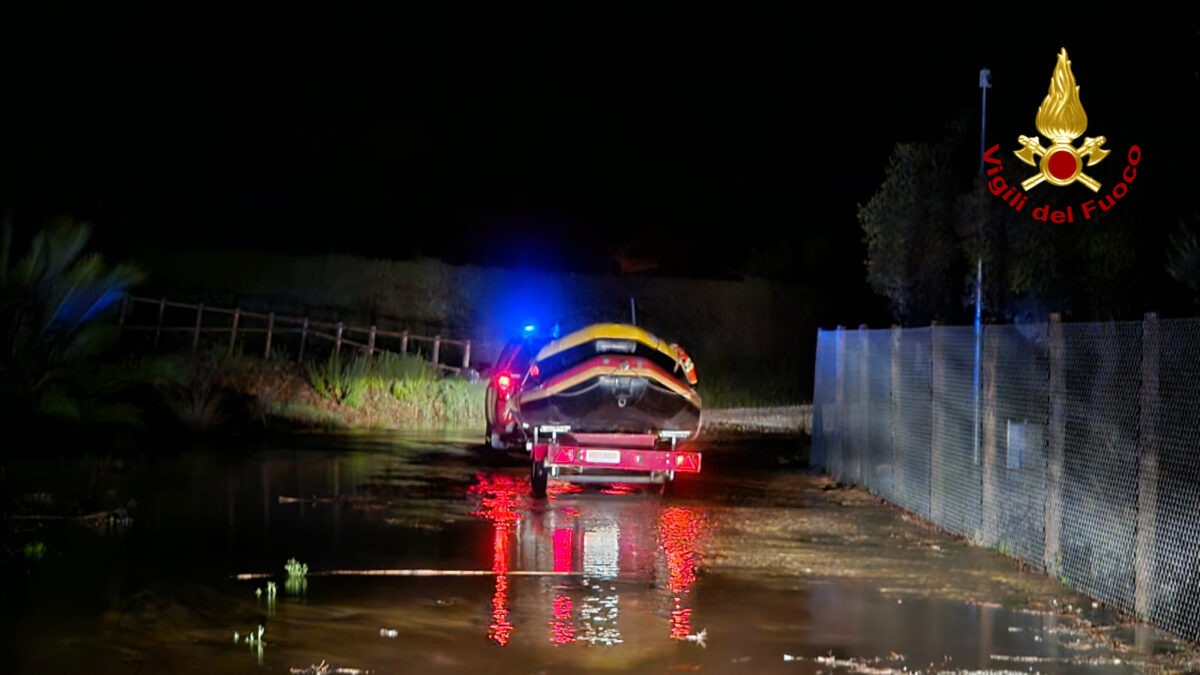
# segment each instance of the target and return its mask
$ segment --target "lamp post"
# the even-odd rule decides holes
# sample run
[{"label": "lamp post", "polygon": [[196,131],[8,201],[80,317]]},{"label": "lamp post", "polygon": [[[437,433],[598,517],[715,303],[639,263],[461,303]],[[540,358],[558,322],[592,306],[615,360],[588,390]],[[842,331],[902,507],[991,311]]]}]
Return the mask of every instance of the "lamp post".
[{"label": "lamp post", "polygon": [[[987,68],[982,68],[979,75],[979,83],[982,93],[982,106],[980,148],[980,158],[979,173],[982,178],[984,174],[985,161],[986,123],[986,111],[987,97],[986,93],[991,84],[991,71]],[[981,320],[982,292],[982,223],[980,219],[977,223],[979,239],[978,243],[979,249],[978,253],[975,295],[975,315],[974,319],[977,334],[979,331]]]},{"label": "lamp post", "polygon": [[[980,411],[979,407],[981,364],[982,314],[982,250],[983,246],[982,227],[982,213],[977,218],[977,265],[975,285],[974,342],[973,392],[974,396],[974,461],[978,465],[980,457]],[[982,106],[980,148],[980,162],[979,173],[982,180],[985,165],[986,115],[987,90],[991,87],[991,70],[983,67],[979,74],[979,85],[982,91]]]}]

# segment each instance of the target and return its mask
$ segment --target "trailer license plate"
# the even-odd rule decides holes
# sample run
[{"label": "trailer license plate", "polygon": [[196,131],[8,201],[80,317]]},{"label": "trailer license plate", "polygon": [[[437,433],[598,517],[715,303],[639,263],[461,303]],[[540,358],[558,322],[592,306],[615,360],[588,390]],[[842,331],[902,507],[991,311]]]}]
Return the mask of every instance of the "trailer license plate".
[{"label": "trailer license plate", "polygon": [[616,450],[597,450],[594,449],[586,451],[586,457],[587,461],[597,463],[616,464],[620,463],[621,457],[620,452]]}]

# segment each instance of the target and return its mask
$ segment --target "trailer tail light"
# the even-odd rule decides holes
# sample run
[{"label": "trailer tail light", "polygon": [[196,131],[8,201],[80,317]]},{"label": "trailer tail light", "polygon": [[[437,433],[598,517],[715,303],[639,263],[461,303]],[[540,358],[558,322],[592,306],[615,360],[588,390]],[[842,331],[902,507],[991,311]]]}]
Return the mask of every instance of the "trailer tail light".
[{"label": "trailer tail light", "polygon": [[681,452],[674,455],[674,460],[675,470],[680,471],[697,472],[700,470],[701,458],[701,454],[694,452]]}]

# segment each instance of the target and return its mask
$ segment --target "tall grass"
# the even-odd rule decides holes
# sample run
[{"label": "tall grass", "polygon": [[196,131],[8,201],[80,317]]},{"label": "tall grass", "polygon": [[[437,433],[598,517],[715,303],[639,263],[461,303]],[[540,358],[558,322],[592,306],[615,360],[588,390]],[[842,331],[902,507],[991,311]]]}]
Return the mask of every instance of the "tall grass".
[{"label": "tall grass", "polygon": [[359,408],[369,387],[368,375],[372,369],[372,363],[363,355],[344,357],[335,352],[324,361],[308,362],[305,367],[309,383],[320,396],[354,409]]},{"label": "tall grass", "polygon": [[391,352],[380,352],[373,360],[373,375],[382,383],[388,383],[396,381],[433,381],[441,378],[439,371],[431,362],[420,355],[402,354]]},{"label": "tall grass", "polygon": [[469,428],[483,425],[484,383],[445,375],[428,361],[416,355],[381,352],[372,358],[360,353],[350,357],[331,356],[324,361],[308,364],[305,371],[309,383],[317,394],[323,398],[353,409],[367,408],[367,418],[377,424],[422,428]]}]

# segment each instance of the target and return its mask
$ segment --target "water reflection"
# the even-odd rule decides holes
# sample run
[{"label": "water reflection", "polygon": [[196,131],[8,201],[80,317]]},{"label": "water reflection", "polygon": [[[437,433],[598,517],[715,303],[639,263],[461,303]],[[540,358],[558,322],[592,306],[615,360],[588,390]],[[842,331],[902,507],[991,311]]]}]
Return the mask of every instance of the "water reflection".
[{"label": "water reflection", "polygon": [[[110,508],[131,504],[128,514],[111,522],[84,518],[39,519],[22,511],[0,522],[0,607],[0,659],[7,673],[249,672],[415,672],[494,673],[731,672],[775,673],[1027,670],[1063,673],[1138,672],[1135,653],[1104,650],[1088,628],[1047,613],[1022,613],[955,600],[959,596],[991,597],[972,587],[1012,577],[1011,565],[985,552],[950,546],[926,547],[935,535],[905,528],[889,514],[798,497],[801,483],[782,474],[712,473],[704,499],[665,497],[635,485],[603,490],[552,483],[548,500],[530,500],[526,466],[486,464],[468,441],[403,445],[396,441],[316,447],[275,447],[233,458],[225,451],[169,454],[117,486]],[[7,465],[4,483],[16,504],[42,505],[50,485],[40,477],[64,472],[52,457],[41,467]],[[289,587],[285,563],[293,558],[309,567],[303,582]]]},{"label": "water reflection", "polygon": [[532,501],[527,479],[505,473],[479,473],[469,491],[476,505],[470,514],[491,522],[491,568],[496,577],[487,637],[501,646],[509,644],[515,630],[508,605],[511,576],[515,573],[542,576],[553,581],[539,589],[545,608],[548,641],[557,646],[578,642],[613,645],[624,643],[620,606],[622,587],[640,583],[639,596],[648,583],[655,599],[654,612],[672,639],[697,641],[692,632],[692,610],[688,598],[701,566],[699,551],[710,531],[703,512],[690,506],[672,505],[657,494],[622,487],[593,491],[574,486],[557,486],[545,501]]},{"label": "water reflection", "polygon": [[488,637],[502,646],[507,644],[514,628],[509,620],[508,597],[508,574],[511,562],[510,542],[519,520],[518,502],[527,491],[527,485],[513,476],[482,476],[480,481],[471,487],[470,493],[479,496],[479,507],[470,514],[488,519],[493,523],[492,546],[492,571],[495,575],[495,591],[493,595]]}]

